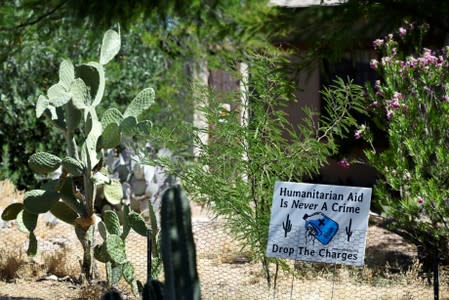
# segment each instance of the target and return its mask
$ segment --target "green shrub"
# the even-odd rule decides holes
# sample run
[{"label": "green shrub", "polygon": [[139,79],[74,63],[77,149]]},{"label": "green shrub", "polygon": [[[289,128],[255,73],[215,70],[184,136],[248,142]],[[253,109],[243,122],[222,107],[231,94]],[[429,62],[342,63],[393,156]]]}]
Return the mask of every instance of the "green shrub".
[{"label": "green shrub", "polygon": [[[266,278],[270,281],[269,262],[265,256],[272,197],[275,181],[279,180],[286,181],[305,180],[318,172],[320,167],[326,164],[328,158],[338,150],[334,138],[347,134],[350,127],[356,123],[349,113],[350,109],[362,111],[360,100],[362,89],[351,84],[344,84],[341,80],[335,83],[334,90],[325,90],[322,95],[328,106],[328,116],[324,119],[306,109],[306,117],[301,124],[290,124],[284,109],[288,101],[295,101],[295,85],[278,67],[283,58],[274,54],[264,56],[254,53],[246,57],[249,64],[250,81],[246,87],[248,100],[242,102],[240,91],[216,97],[212,91],[205,89],[199,94],[198,105],[208,123],[207,128],[184,127],[190,128],[200,152],[199,156],[189,163],[171,165],[173,172],[177,172],[187,191],[191,194],[193,199],[209,207],[219,216],[225,219],[227,225],[238,239],[254,254],[254,259],[264,265]],[[242,124],[240,113],[247,113],[249,117]],[[209,141],[205,144],[200,137],[205,134],[209,134]],[[231,107],[231,112],[223,109],[224,102]]]},{"label": "green shrub", "polygon": [[[365,151],[369,163],[375,167],[382,176],[374,188],[374,193],[391,229],[399,233],[417,245],[424,268],[429,272],[435,257],[441,256],[447,260],[449,208],[449,155],[449,71],[449,48],[438,50],[428,49],[412,43],[413,39],[422,35],[421,30],[413,30],[414,25],[408,24],[395,33],[375,41],[374,45],[381,53],[380,60],[372,59],[371,66],[381,74],[382,80],[377,82],[373,88],[368,88],[371,112],[371,116],[378,126],[385,131],[388,142],[388,149],[381,151],[373,147]],[[356,137],[364,137],[368,142],[373,143],[368,126],[362,126],[356,133]],[[406,47],[413,49],[410,45],[415,47],[411,53],[404,53],[400,51]],[[419,29],[426,29],[420,25]]]}]

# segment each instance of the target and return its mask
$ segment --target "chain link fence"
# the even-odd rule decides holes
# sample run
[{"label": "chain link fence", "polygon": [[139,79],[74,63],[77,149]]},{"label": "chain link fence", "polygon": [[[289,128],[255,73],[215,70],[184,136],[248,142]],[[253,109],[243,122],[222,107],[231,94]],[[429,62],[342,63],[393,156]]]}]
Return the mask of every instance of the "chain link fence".
[{"label": "chain link fence", "polygon": [[[276,267],[273,263],[269,271],[271,286],[269,286],[261,264],[253,261],[251,253],[247,251],[228,234],[222,222],[203,218],[192,221],[197,253],[197,260],[203,299],[395,299],[433,299],[433,288],[430,279],[421,274],[415,247],[407,243],[400,237],[374,225],[370,226],[367,238],[366,254],[364,267],[323,264],[314,264],[298,261],[284,260],[285,265]],[[72,227],[56,220],[49,215],[40,217],[36,232],[39,243],[39,254],[33,259],[26,257],[27,235],[16,228],[15,222],[5,222],[1,224],[0,235],[0,299],[98,299],[107,288],[104,281],[99,281],[93,285],[84,285],[79,282],[82,250]],[[127,254],[130,261],[134,264],[138,281],[146,282],[147,270],[147,239],[132,232],[127,240]],[[444,266],[440,266],[440,299],[449,299],[449,278]],[[139,299],[131,293],[127,283],[122,281],[117,286],[130,299]],[[99,279],[104,280],[105,275],[103,264],[98,264]],[[283,270],[287,265],[293,272],[287,272]]]}]

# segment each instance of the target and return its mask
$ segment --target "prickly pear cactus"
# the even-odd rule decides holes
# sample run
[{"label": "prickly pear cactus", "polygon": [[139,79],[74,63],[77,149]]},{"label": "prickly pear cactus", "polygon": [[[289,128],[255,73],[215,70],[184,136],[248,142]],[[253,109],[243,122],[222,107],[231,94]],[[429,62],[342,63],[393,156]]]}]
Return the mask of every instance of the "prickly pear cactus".
[{"label": "prickly pear cactus", "polygon": [[50,153],[44,152],[37,152],[30,157],[28,162],[29,166],[33,172],[46,174],[54,171],[60,166],[62,162],[60,158]]},{"label": "prickly pear cactus", "polygon": [[[103,99],[106,79],[104,65],[113,60],[121,47],[120,33],[109,29],[104,35],[101,46],[99,61],[75,65],[68,59],[63,60],[59,67],[59,81],[50,87],[45,95],[38,96],[36,107],[36,117],[46,117],[51,127],[63,133],[67,147],[67,156],[62,158],[46,152],[37,152],[29,157],[29,167],[34,173],[47,174],[61,168],[62,172],[59,179],[45,183],[40,187],[26,193],[22,203],[15,203],[6,208],[1,216],[5,220],[16,220],[20,230],[27,233],[30,239],[28,253],[33,256],[37,251],[37,241],[34,231],[39,214],[49,212],[63,221],[73,225],[84,251],[82,269],[86,279],[93,279],[94,252],[100,261],[111,262],[111,274],[118,274],[117,266],[127,263],[123,245],[131,226],[137,226],[139,233],[143,233],[142,224],[135,220],[139,225],[130,225],[129,220],[121,230],[120,224],[110,225],[111,219],[104,219],[108,233],[103,232],[106,242],[105,246],[95,248],[94,234],[96,223],[94,204],[99,189],[103,189],[107,200],[113,205],[120,206],[123,196],[119,181],[110,180],[103,167],[103,153],[108,149],[118,145],[123,134],[129,137],[146,131],[152,122],[140,119],[143,112],[149,108],[154,101],[154,92],[150,87],[137,94],[123,113],[115,108],[110,108],[99,117],[96,110]],[[126,264],[126,280],[131,278],[131,268]]]},{"label": "prickly pear cactus", "polygon": [[76,177],[81,176],[84,174],[85,168],[84,163],[81,161],[75,158],[69,156],[64,158],[61,163],[62,163],[62,170],[68,174],[70,174]]},{"label": "prickly pear cactus", "polygon": [[[103,221],[100,222],[98,227],[101,228],[100,233],[103,239],[103,243],[95,246],[94,251],[94,257],[99,261],[106,264],[107,276],[108,282],[111,286],[115,284],[123,277],[130,286],[136,296],[138,292],[137,282],[134,276],[134,267],[128,259],[126,253],[125,241],[129,231],[126,227],[130,224],[130,228],[132,228],[140,234],[146,235],[147,233],[145,223],[141,223],[138,221],[144,221],[142,217],[136,217],[137,213],[129,211],[129,208],[124,209],[123,224],[120,224],[119,218],[115,211],[107,210],[103,213]],[[134,228],[132,224],[136,224],[136,219],[139,226]],[[145,232],[141,226],[145,226]],[[130,221],[131,217],[134,221]]]},{"label": "prickly pear cactus", "polygon": [[38,190],[32,190],[25,193],[23,200],[25,210],[32,213],[37,214],[44,213],[50,210],[55,203],[59,200],[59,195],[56,191],[46,190],[36,189]]}]

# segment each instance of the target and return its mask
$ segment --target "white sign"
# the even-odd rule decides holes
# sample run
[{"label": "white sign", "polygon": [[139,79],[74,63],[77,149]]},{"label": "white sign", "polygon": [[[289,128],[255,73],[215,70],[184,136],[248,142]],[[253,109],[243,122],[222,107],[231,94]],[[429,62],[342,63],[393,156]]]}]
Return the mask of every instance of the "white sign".
[{"label": "white sign", "polygon": [[266,256],[272,257],[317,262],[356,265],[360,266],[364,264],[365,247],[372,188],[286,182],[276,182],[274,190]]}]

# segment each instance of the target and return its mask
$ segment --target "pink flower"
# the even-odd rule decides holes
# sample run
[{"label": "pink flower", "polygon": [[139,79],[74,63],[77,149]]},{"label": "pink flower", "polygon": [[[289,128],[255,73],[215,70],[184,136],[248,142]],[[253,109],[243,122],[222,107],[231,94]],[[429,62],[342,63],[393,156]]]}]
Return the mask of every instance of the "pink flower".
[{"label": "pink flower", "polygon": [[442,98],[443,101],[448,102],[449,102],[449,97],[446,95],[445,94]]},{"label": "pink flower", "polygon": [[389,102],[389,108],[393,109],[391,110],[398,109],[401,107],[401,106],[398,100],[396,99],[395,99]]},{"label": "pink flower", "polygon": [[390,63],[391,63],[392,59],[391,61],[391,57],[387,56],[384,57],[383,56],[381,60],[382,64],[382,65],[386,65]]},{"label": "pink flower", "polygon": [[354,138],[356,139],[360,139],[362,136],[366,128],[366,127],[367,126],[363,125],[359,128],[361,129],[356,130],[354,134]]},{"label": "pink flower", "polygon": [[396,56],[397,54],[397,48],[393,47],[395,48],[392,48],[392,56]]},{"label": "pink flower", "polygon": [[421,205],[424,204],[424,198],[420,196],[418,196],[417,199],[417,203]]},{"label": "pink flower", "polygon": [[384,45],[384,42],[386,42],[382,39],[377,39],[375,40],[374,40],[372,44],[374,49],[377,49]]},{"label": "pink flower", "polygon": [[438,62],[438,57],[437,57],[433,55],[431,50],[427,48],[424,48],[424,51],[422,57],[418,58],[418,60],[421,66],[425,66],[424,67],[431,64],[437,64]]},{"label": "pink flower", "polygon": [[388,109],[386,111],[386,116],[388,120],[392,120],[391,119],[393,115],[393,111]]},{"label": "pink flower", "polygon": [[401,27],[399,29],[399,36],[404,37],[406,35],[407,31],[405,28]]},{"label": "pink flower", "polygon": [[372,59],[370,62],[370,67],[375,70],[379,67],[378,66],[379,62],[375,59]]},{"label": "pink flower", "polygon": [[388,116],[388,112],[394,110],[401,108],[401,105],[400,100],[404,99],[403,98],[403,95],[399,92],[394,92],[393,96],[391,100],[387,101],[387,118]]},{"label": "pink flower", "polygon": [[339,161],[338,160],[337,165],[342,168],[346,168],[346,169],[350,167],[350,163],[345,159],[343,159]]},{"label": "pink flower", "polygon": [[417,66],[418,62],[418,60],[417,59],[413,57],[409,57],[408,59],[407,57],[407,66],[411,68],[413,68]]},{"label": "pink flower", "polygon": [[394,100],[401,100],[403,99],[403,95],[399,92],[394,92],[393,97]]}]

